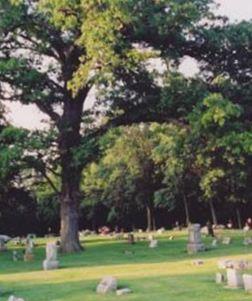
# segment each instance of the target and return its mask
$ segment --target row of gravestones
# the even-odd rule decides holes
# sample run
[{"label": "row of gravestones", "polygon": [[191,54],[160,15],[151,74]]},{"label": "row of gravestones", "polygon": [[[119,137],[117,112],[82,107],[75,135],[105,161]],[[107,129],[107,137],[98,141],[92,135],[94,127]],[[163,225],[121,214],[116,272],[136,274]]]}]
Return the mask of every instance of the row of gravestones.
[{"label": "row of gravestones", "polygon": [[222,272],[218,272],[216,275],[216,283],[219,284],[226,284],[227,289],[228,288],[243,288],[248,292],[252,292],[252,275],[244,273],[247,270],[252,268],[252,262],[245,260],[233,260],[227,259],[229,260],[220,260],[218,263],[218,268],[220,269],[224,269],[226,270],[226,274],[225,276]]},{"label": "row of gravestones", "polygon": [[[200,224],[190,224],[188,228],[188,239],[187,250],[189,254],[194,254],[206,250],[206,248],[202,241],[201,236],[201,228]],[[221,239],[222,240],[216,238],[212,240],[212,245],[211,245],[213,248],[217,246],[219,242],[223,244],[224,245],[229,245],[231,242],[231,238],[229,237],[225,237]],[[248,240],[247,239],[246,244],[249,244],[250,240]],[[251,243],[252,245],[252,241],[251,239]]]},{"label": "row of gravestones", "polygon": [[[57,243],[53,242],[49,242],[46,246],[46,258],[43,262],[43,269],[45,270],[49,270],[56,269],[59,267],[58,254],[58,247]],[[24,261],[29,261],[33,260],[34,257],[33,252],[34,244],[32,239],[28,239],[30,240],[27,240],[27,244],[24,256]],[[11,295],[8,300],[9,301],[24,301],[24,299]]]}]

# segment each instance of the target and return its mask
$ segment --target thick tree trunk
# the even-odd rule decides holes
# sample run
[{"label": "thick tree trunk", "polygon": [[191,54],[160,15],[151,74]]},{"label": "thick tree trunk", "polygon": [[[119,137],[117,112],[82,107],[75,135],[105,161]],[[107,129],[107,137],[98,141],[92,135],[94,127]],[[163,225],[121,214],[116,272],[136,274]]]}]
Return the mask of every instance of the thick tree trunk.
[{"label": "thick tree trunk", "polygon": [[78,230],[79,232],[78,219],[78,206],[76,202],[71,199],[70,200],[68,196],[64,196],[62,199],[61,204],[61,247],[62,251],[67,253],[80,251],[82,249],[79,240],[79,235]]},{"label": "thick tree trunk", "polygon": [[212,200],[209,200],[209,204],[212,217],[212,220],[214,225],[218,225],[218,222],[216,213],[213,202]]},{"label": "thick tree trunk", "polygon": [[80,187],[81,171],[82,173],[81,162],[77,162],[73,154],[80,145],[80,126],[83,103],[76,100],[70,99],[64,103],[64,112],[60,129],[60,136],[59,147],[61,158],[61,195],[60,199],[61,205],[61,250],[66,253],[76,252],[82,250],[79,239],[79,227],[78,223],[79,217]]},{"label": "thick tree trunk", "polygon": [[188,202],[184,194],[183,195],[183,201],[185,212],[186,225],[187,227],[190,223],[190,215]]}]

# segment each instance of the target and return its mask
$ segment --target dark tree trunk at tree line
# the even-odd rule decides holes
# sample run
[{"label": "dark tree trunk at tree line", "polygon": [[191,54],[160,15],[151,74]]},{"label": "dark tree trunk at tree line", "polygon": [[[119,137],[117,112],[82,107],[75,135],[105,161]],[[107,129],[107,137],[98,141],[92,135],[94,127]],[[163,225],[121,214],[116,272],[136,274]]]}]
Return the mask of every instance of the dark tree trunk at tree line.
[{"label": "dark tree trunk at tree line", "polygon": [[60,232],[61,238],[61,247],[63,252],[74,252],[82,250],[79,240],[79,215],[80,191],[80,183],[82,168],[80,162],[76,162],[74,155],[75,150],[80,144],[80,125],[84,99],[71,99],[66,101],[65,101],[63,114],[60,127],[60,136],[59,147],[61,162],[61,184],[60,199],[61,207],[60,211],[61,221],[61,228]]}]

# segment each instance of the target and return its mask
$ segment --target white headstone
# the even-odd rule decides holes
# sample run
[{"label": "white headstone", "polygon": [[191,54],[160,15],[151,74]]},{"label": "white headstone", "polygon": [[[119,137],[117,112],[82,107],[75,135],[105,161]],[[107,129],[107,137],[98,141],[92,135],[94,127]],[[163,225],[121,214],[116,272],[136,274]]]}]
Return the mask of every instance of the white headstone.
[{"label": "white headstone", "polygon": [[246,274],[243,275],[243,280],[245,291],[250,292],[252,292],[252,275]]},{"label": "white headstone", "polygon": [[99,294],[104,294],[118,290],[117,289],[117,279],[115,277],[109,276],[105,276],[98,285],[96,291]]},{"label": "white headstone", "polygon": [[228,268],[227,271],[227,284],[228,288],[239,288],[243,287],[243,281],[241,273],[237,270],[236,269],[232,269]]}]

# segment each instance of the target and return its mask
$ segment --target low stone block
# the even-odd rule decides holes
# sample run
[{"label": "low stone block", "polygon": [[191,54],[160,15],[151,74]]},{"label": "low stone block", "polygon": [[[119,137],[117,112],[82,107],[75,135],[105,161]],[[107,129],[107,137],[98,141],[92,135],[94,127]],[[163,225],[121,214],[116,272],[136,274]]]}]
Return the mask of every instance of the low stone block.
[{"label": "low stone block", "polygon": [[43,269],[45,270],[49,270],[58,269],[59,267],[59,261],[55,261],[45,260],[43,262]]},{"label": "low stone block", "polygon": [[128,294],[132,293],[132,290],[128,288],[124,288],[122,289],[118,289],[116,292],[117,295],[119,296]]}]

